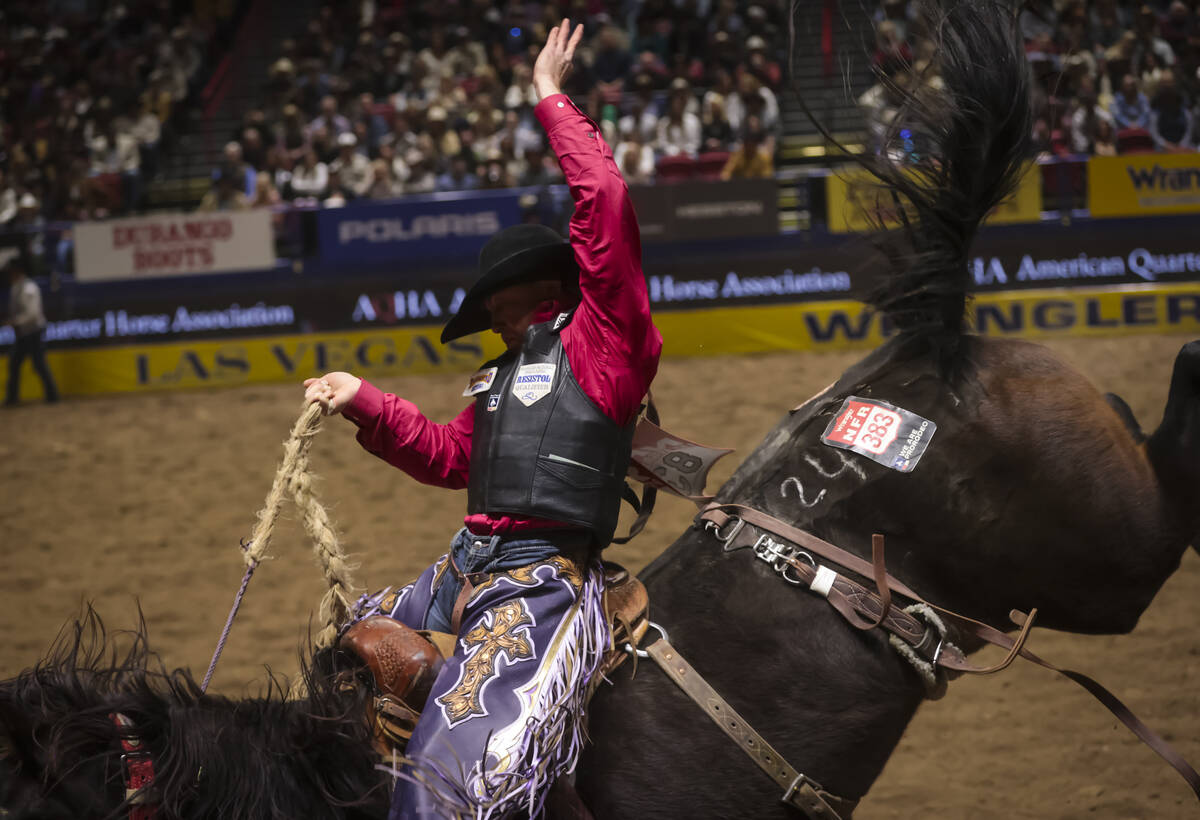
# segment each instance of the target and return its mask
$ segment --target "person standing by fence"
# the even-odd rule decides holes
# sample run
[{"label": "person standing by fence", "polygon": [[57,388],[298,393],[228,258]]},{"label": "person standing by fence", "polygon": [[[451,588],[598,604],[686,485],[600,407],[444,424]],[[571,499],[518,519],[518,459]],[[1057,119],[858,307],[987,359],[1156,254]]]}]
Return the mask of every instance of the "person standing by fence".
[{"label": "person standing by fence", "polygon": [[18,256],[8,262],[5,267],[10,283],[8,324],[12,326],[15,336],[9,355],[9,367],[5,406],[13,406],[18,404],[20,372],[22,363],[26,357],[30,358],[34,368],[42,382],[47,403],[57,402],[59,397],[56,385],[45,358],[45,340],[46,318],[43,310],[41,292],[37,284],[30,278],[25,264]]}]

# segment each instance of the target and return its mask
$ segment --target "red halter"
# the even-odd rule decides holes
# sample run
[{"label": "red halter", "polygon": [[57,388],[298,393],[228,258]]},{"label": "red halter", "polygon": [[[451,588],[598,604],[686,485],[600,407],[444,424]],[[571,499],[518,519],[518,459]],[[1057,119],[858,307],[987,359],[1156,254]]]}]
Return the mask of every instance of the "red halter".
[{"label": "red halter", "polygon": [[122,750],[121,766],[126,788],[125,798],[130,804],[130,820],[153,820],[156,814],[155,806],[149,803],[148,787],[153,783],[155,775],[153,762],[149,752],[133,731],[133,721],[122,713],[110,713],[109,717],[119,730],[119,738]]}]

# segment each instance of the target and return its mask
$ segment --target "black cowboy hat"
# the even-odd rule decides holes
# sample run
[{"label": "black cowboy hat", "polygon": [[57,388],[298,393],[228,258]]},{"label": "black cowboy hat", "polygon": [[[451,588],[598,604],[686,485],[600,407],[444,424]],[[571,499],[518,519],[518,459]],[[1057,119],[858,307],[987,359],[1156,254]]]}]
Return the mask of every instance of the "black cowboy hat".
[{"label": "black cowboy hat", "polygon": [[491,316],[484,303],[488,296],[506,287],[536,281],[557,280],[576,288],[578,280],[578,265],[569,242],[551,228],[536,224],[521,224],[501,230],[490,239],[481,250],[479,258],[480,277],[466,294],[458,311],[446,324],[441,334],[442,343],[491,328]]}]

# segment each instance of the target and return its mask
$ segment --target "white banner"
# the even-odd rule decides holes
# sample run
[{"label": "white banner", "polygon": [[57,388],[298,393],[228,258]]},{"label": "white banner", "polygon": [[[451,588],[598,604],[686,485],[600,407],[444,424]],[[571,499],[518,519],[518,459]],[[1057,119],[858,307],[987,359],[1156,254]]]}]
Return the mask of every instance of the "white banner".
[{"label": "white banner", "polygon": [[157,215],[97,222],[77,223],[74,229],[76,276],[85,281],[137,278],[272,268],[275,261],[271,215],[268,208],[248,211]]}]

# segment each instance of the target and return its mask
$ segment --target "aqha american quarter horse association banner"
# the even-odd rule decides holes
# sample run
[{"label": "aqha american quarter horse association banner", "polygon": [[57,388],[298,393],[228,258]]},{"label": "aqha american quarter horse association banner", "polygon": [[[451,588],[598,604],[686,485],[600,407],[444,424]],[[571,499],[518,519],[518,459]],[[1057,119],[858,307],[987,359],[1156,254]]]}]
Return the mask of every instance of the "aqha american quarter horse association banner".
[{"label": "aqha american quarter horse association banner", "polygon": [[79,224],[75,227],[76,276],[81,280],[92,281],[253,270],[273,267],[275,260],[270,210],[260,209],[250,211],[159,215]]}]

